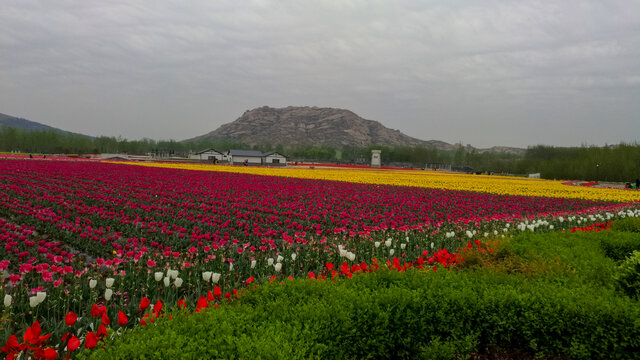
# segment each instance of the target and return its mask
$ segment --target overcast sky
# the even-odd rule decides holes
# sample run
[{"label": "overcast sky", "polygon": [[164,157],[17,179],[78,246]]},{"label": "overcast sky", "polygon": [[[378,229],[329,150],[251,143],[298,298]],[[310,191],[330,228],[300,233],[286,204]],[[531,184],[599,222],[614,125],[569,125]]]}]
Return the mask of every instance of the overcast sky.
[{"label": "overcast sky", "polygon": [[0,6],[0,112],[72,131],[93,135],[180,140],[201,135],[238,118],[244,111],[255,107],[314,106],[344,108],[425,141],[433,139],[482,147],[500,145],[524,147],[537,144],[572,145],[640,141],[640,0],[564,1],[497,1],[337,0],[333,1],[111,0],[2,0]]}]

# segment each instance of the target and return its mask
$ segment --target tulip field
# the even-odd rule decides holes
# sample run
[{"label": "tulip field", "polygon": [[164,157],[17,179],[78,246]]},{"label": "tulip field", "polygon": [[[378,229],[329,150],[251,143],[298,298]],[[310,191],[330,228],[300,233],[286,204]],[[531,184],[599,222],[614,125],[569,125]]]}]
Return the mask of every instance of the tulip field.
[{"label": "tulip field", "polygon": [[413,267],[429,271],[447,271],[463,264],[459,254],[469,248],[492,251],[488,243],[519,232],[546,232],[606,229],[607,222],[623,217],[640,215],[640,192],[563,185],[561,181],[400,170],[242,167],[215,165],[17,159],[0,159],[0,269],[2,276],[0,295],[3,300],[0,329],[2,352],[8,359],[23,353],[38,359],[65,358],[82,349],[91,349],[133,327],[149,325],[171,309],[184,308],[195,311],[232,302],[258,284],[305,279],[330,281],[384,268],[402,270]]}]

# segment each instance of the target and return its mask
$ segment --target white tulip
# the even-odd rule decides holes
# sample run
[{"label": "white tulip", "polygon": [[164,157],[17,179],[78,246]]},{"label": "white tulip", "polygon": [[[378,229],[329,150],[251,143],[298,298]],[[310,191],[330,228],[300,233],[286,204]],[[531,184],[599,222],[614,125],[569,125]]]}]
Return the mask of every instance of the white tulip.
[{"label": "white tulip", "polygon": [[93,279],[92,278],[89,282],[89,286],[91,289],[95,288],[97,284],[97,280]]},{"label": "white tulip", "polygon": [[209,282],[211,278],[212,274],[212,272],[210,271],[204,271],[206,272],[202,272],[202,274],[203,280]]},{"label": "white tulip", "polygon": [[170,280],[172,279],[168,276],[166,276],[165,278],[164,276],[163,282],[165,287],[168,287],[170,284]]},{"label": "white tulip", "polygon": [[106,278],[105,283],[107,288],[111,288],[113,286],[115,279],[113,278]]},{"label": "white tulip", "polygon": [[12,296],[8,294],[5,294],[4,299],[4,306],[6,307],[10,307],[12,303]]},{"label": "white tulip", "polygon": [[272,266],[274,262],[274,259],[272,258],[268,258],[267,260],[267,264],[268,266]]},{"label": "white tulip", "polygon": [[229,265],[229,271],[233,271],[233,264],[232,261]]},{"label": "white tulip", "polygon": [[281,268],[282,268],[282,264],[280,263],[276,263],[274,266],[274,268],[276,272],[280,272]]},{"label": "white tulip", "polygon": [[183,280],[181,278],[177,277],[174,282],[174,284],[176,287],[177,288],[181,287],[182,283],[183,285]]},{"label": "white tulip", "polygon": [[45,299],[47,294],[44,292],[39,291],[36,293],[36,297],[38,298],[39,303],[42,303]]},{"label": "white tulip", "polygon": [[382,244],[381,243],[380,241],[376,241],[375,243],[374,241],[374,245],[376,248],[380,248],[378,247]]},{"label": "white tulip", "polygon": [[390,247],[392,243],[392,241],[390,238],[385,241],[385,245],[386,247]]},{"label": "white tulip", "polygon": [[354,261],[356,257],[357,256],[353,253],[349,252],[347,255],[347,257],[348,257],[350,261]]},{"label": "white tulip", "polygon": [[179,272],[178,270],[171,270],[171,278],[175,280],[176,279],[178,278]]},{"label": "white tulip", "polygon": [[155,271],[154,276],[155,281],[159,282],[160,281],[163,279],[164,273],[162,272],[156,272]]},{"label": "white tulip", "polygon": [[295,261],[297,256],[297,255],[296,253],[292,253],[291,256],[292,260]]},{"label": "white tulip", "polygon": [[113,290],[109,288],[108,287],[105,291],[104,298],[105,296],[105,301],[110,301],[112,297],[113,293]]},{"label": "white tulip", "polygon": [[220,273],[212,273],[211,280],[214,283],[218,283],[219,279],[220,279],[221,275]]},{"label": "white tulip", "polygon": [[280,255],[278,255],[277,260],[276,262],[278,263],[282,262],[283,259],[284,261],[284,257]]},{"label": "white tulip", "polygon": [[434,246],[434,242],[431,242],[430,246],[433,250]]},{"label": "white tulip", "polygon": [[29,298],[29,304],[31,308],[33,308],[37,306],[40,302],[38,300],[37,296],[32,296],[30,297]]},{"label": "white tulip", "polygon": [[404,243],[403,242],[400,246],[403,251],[406,247],[406,244]]},{"label": "white tulip", "polygon": [[251,263],[250,268],[253,269],[254,269],[257,263],[257,261],[256,260],[252,260]]},{"label": "white tulip", "polygon": [[391,257],[392,256],[393,256],[395,252],[395,250],[394,249],[390,249],[389,253]]}]

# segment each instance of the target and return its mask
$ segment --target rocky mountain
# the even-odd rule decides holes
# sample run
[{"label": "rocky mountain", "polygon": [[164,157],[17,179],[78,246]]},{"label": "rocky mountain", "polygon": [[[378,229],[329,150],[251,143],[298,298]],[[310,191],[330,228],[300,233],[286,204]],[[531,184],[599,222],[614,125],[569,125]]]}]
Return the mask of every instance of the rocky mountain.
[{"label": "rocky mountain", "polygon": [[[211,141],[232,140],[244,143],[251,146],[265,144],[292,146],[303,145],[326,146],[338,148],[346,146],[366,147],[373,145],[398,146],[422,146],[434,148],[441,150],[456,150],[459,146],[436,140],[422,140],[408,136],[397,130],[390,129],[376,121],[364,119],[349,110],[331,108],[309,107],[299,107],[273,108],[265,106],[251,110],[248,110],[235,121],[223,125],[211,132],[185,141],[213,140]],[[525,149],[501,148],[496,147],[496,150],[503,151],[510,149],[515,152]]]},{"label": "rocky mountain", "polygon": [[36,122],[0,113],[0,128],[4,126],[15,128],[27,131],[53,131],[62,134],[69,135],[73,135],[88,136],[63,130],[43,124]]}]

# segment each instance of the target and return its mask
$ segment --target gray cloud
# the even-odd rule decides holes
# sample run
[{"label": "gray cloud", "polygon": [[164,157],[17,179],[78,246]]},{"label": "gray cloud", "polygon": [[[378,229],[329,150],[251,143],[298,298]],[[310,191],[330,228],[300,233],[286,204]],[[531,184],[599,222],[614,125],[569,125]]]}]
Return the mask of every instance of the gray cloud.
[{"label": "gray cloud", "polygon": [[470,143],[476,146],[506,145],[521,146],[541,143],[561,145],[599,144],[638,140],[640,122],[640,0],[595,1],[363,1],[136,1],[63,1],[5,0],[0,10],[0,111],[73,131],[136,138],[144,137],[181,139],[199,135],[237,118],[244,110],[260,106],[314,105],[346,108],[418,138]]}]

